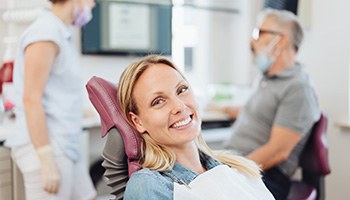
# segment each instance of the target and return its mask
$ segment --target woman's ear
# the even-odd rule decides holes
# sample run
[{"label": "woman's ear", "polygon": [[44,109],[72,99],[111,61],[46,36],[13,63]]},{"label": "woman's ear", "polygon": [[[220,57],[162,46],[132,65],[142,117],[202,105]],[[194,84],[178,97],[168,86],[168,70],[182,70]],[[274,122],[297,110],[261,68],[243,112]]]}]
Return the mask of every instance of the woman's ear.
[{"label": "woman's ear", "polygon": [[145,129],[141,120],[139,116],[138,116],[134,113],[133,112],[129,112],[129,115],[131,120],[138,132],[142,133],[146,132],[146,129]]}]

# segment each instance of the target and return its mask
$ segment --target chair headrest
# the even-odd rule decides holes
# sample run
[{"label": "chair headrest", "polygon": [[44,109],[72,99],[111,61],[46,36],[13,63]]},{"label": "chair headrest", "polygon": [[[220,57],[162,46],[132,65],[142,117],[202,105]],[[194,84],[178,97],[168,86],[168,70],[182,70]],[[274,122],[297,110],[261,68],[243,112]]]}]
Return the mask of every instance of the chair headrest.
[{"label": "chair headrest", "polygon": [[139,163],[140,154],[141,150],[141,139],[138,132],[132,127],[128,123],[124,118],[117,98],[117,87],[112,83],[108,81],[95,76],[90,79],[86,85],[90,100],[100,116],[101,124],[101,134],[103,138],[111,128],[117,128],[122,137],[124,144],[125,148],[125,152],[128,158],[128,163],[129,175],[136,171],[140,168]]},{"label": "chair headrest", "polygon": [[314,124],[310,137],[304,148],[301,158],[300,164],[303,169],[317,174],[326,175],[330,173],[331,171],[328,158],[328,144],[326,135],[327,127],[327,116],[322,112],[319,121]]}]

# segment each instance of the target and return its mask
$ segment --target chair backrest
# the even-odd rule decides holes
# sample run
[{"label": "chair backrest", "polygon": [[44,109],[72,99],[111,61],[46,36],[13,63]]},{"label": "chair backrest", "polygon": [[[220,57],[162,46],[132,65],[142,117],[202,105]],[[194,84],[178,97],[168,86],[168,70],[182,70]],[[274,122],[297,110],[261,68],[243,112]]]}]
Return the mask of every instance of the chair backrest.
[{"label": "chair backrest", "polygon": [[118,129],[123,141],[128,163],[128,174],[130,178],[131,174],[140,169],[139,161],[141,149],[141,140],[137,131],[132,127],[128,123],[124,118],[117,98],[117,89],[116,85],[108,81],[95,76],[90,79],[86,85],[90,100],[100,116],[101,124],[101,134],[103,138],[107,133],[109,131],[114,128]]},{"label": "chair backrest", "polygon": [[329,174],[331,170],[328,159],[328,144],[326,135],[327,129],[327,118],[323,112],[321,115],[319,121],[315,123],[311,132],[310,138],[308,140],[301,155],[300,165],[304,171],[325,176],[325,175]]},{"label": "chair backrest", "polygon": [[301,155],[299,164],[302,170],[302,181],[312,186],[316,189],[317,200],[325,200],[325,181],[324,177],[331,172],[328,157],[328,144],[326,135],[327,129],[327,116],[322,112],[319,121],[314,124],[311,134],[307,142]]}]

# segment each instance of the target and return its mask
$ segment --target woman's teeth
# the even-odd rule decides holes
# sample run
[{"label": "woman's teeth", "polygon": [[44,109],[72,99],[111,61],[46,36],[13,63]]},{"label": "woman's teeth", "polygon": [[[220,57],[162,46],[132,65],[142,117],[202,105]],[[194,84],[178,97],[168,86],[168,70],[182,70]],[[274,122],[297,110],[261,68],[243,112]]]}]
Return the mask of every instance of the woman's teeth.
[{"label": "woman's teeth", "polygon": [[186,125],[191,121],[191,117],[186,118],[185,120],[178,122],[171,126],[174,128],[178,128]]}]

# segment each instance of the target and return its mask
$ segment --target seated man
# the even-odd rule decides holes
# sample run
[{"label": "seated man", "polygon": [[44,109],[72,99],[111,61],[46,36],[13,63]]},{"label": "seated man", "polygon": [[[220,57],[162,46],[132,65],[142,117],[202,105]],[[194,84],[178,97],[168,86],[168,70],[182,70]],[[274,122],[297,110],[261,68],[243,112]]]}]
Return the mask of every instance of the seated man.
[{"label": "seated man", "polygon": [[[304,146],[313,125],[320,118],[320,112],[316,95],[307,75],[302,70],[302,66],[295,61],[297,53],[303,37],[303,33],[302,28],[296,16],[290,12],[286,11],[280,11],[268,9],[262,12],[253,33],[253,37],[251,43],[251,48],[254,55],[254,61],[256,66],[262,73],[262,77],[256,90],[244,107],[240,110],[239,115],[234,125],[234,132],[231,138],[225,142],[224,147],[235,151],[251,159],[261,166],[264,171],[264,176],[263,180],[276,199],[286,199],[290,186],[290,180],[298,165],[299,156]],[[236,118],[239,110],[236,108],[224,108],[225,112],[233,118]]]}]

